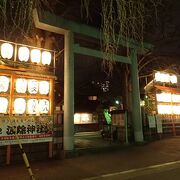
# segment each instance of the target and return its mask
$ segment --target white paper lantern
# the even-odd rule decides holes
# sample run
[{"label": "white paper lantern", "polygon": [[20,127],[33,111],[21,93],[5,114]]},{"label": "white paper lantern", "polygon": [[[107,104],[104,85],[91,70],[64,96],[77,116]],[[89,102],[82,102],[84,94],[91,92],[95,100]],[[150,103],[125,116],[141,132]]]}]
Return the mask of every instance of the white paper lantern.
[{"label": "white paper lantern", "polygon": [[171,102],[172,100],[171,93],[166,93],[162,92],[164,93],[156,94],[156,98],[158,102]]},{"label": "white paper lantern", "polygon": [[18,78],[17,80],[16,78],[16,92],[21,93],[26,93],[27,89],[27,80],[22,78]]},{"label": "white paper lantern", "polygon": [[9,88],[9,83],[10,81],[8,77],[4,76],[0,76],[0,92],[7,92]]},{"label": "white paper lantern", "polygon": [[49,111],[49,101],[45,99],[41,99],[40,101],[39,99],[39,113],[42,114],[47,114]]},{"label": "white paper lantern", "polygon": [[7,59],[11,59],[13,55],[13,45],[8,43],[3,43],[1,46],[1,54],[2,58]]},{"label": "white paper lantern", "polygon": [[26,107],[26,102],[24,98],[16,98],[14,102],[14,112],[17,114],[21,114],[25,113]]},{"label": "white paper lantern", "polygon": [[42,54],[42,64],[45,65],[50,65],[52,56],[51,57],[51,53],[47,51],[43,51]]},{"label": "white paper lantern", "polygon": [[30,52],[28,48],[26,47],[20,47],[18,51],[18,57],[20,61],[28,62],[27,61],[29,60]]},{"label": "white paper lantern", "polygon": [[172,102],[175,102],[180,103],[180,95],[178,94],[172,94]]},{"label": "white paper lantern", "polygon": [[170,81],[172,84],[176,84],[177,82],[177,76],[176,75],[172,75],[171,77],[170,75]]},{"label": "white paper lantern", "polygon": [[39,93],[43,95],[47,95],[49,92],[49,82],[47,81],[40,81],[39,84]]},{"label": "white paper lantern", "polygon": [[41,51],[37,49],[32,49],[31,52],[31,62],[38,63],[40,63],[41,53]]},{"label": "white paper lantern", "polygon": [[33,79],[29,80],[28,81],[28,92],[31,94],[37,94],[38,92],[38,81]]},{"label": "white paper lantern", "polygon": [[38,100],[36,99],[29,99],[27,105],[29,115],[30,114],[37,114],[38,112]]},{"label": "white paper lantern", "polygon": [[173,115],[174,114],[179,115],[180,113],[180,106],[177,106],[176,105],[172,106]]},{"label": "white paper lantern", "polygon": [[158,114],[172,114],[172,106],[170,105],[157,105]]},{"label": "white paper lantern", "polygon": [[0,97],[0,113],[7,113],[8,105],[8,99],[4,97]]},{"label": "white paper lantern", "polygon": [[160,82],[170,83],[174,84],[177,83],[177,76],[175,75],[171,75],[167,73],[156,72],[155,75],[155,81]]}]

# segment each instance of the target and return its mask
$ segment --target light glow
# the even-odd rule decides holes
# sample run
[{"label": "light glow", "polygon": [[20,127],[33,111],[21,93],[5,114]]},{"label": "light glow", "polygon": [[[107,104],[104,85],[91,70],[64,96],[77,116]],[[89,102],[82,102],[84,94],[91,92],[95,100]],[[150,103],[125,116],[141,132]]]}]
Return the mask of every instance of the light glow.
[{"label": "light glow", "polygon": [[47,51],[43,51],[42,54],[42,64],[45,65],[50,65],[51,61],[51,57],[52,59],[51,54],[51,53]]},{"label": "light glow", "polygon": [[1,54],[2,58],[7,59],[11,59],[13,55],[13,45],[9,43],[3,43],[1,46]]},{"label": "light glow", "polygon": [[8,105],[8,99],[4,97],[0,97],[0,113],[5,113],[3,114],[7,113]]},{"label": "light glow", "polygon": [[4,76],[0,76],[0,92],[7,92],[9,88],[9,83],[10,81],[8,77]]},{"label": "light glow", "polygon": [[28,92],[31,94],[37,94],[38,92],[38,81],[33,79],[29,80],[28,81]]},{"label": "light glow", "polygon": [[36,99],[29,99],[27,104],[28,114],[37,114],[38,112],[38,100]]},{"label": "light glow", "polygon": [[49,92],[49,82],[47,81],[40,81],[39,84],[39,93],[43,95],[47,95]]},{"label": "light glow", "polygon": [[31,52],[31,62],[36,63],[40,63],[41,53],[41,51],[37,49],[32,49]]},{"label": "light glow", "polygon": [[16,98],[14,102],[14,110],[15,114],[21,114],[25,113],[26,107],[26,102],[24,98]]},{"label": "light glow", "polygon": [[45,99],[41,99],[40,101],[39,99],[39,113],[42,114],[47,114],[49,111],[49,101]]},{"label": "light glow", "polygon": [[20,61],[28,62],[27,61],[29,60],[30,52],[28,48],[26,47],[20,47],[18,51],[18,57]]},{"label": "light glow", "polygon": [[21,93],[25,93],[27,90],[27,80],[22,78],[18,78],[17,80],[16,78],[16,92]]}]

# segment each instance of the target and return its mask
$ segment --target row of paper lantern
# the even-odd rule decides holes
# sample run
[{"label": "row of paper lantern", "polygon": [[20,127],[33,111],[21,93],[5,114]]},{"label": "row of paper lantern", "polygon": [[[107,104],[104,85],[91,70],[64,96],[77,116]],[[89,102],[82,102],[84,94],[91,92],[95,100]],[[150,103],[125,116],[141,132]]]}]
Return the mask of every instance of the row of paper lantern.
[{"label": "row of paper lantern", "polygon": [[[17,93],[26,93],[27,91],[31,94],[37,94],[38,92],[42,95],[46,95],[48,94],[50,89],[50,85],[49,81],[40,81],[33,79],[17,78],[15,84],[15,88]],[[0,92],[2,92],[4,93],[8,91],[10,82],[10,78],[6,76],[0,76]]]},{"label": "row of paper lantern", "polygon": [[[29,48],[25,46],[20,46],[22,47],[18,47],[17,56],[18,54],[18,60],[22,62],[28,62],[29,60],[33,63],[42,63],[44,65],[49,65],[51,64],[52,56],[51,52],[47,51],[42,51],[39,49],[32,48],[32,49]],[[2,43],[1,46],[1,57],[5,59],[12,59],[14,54],[14,46],[12,44],[8,43]]]},{"label": "row of paper lantern", "polygon": [[[45,99],[29,99],[27,100],[23,98],[15,98],[14,103],[14,114],[25,114],[23,113],[32,114],[45,114],[49,113],[49,100]],[[0,106],[0,113],[6,114],[8,111],[8,107],[9,103],[8,98],[4,97],[0,97],[0,104],[3,104],[3,106]]]},{"label": "row of paper lantern", "polygon": [[172,75],[167,73],[160,72],[156,72],[155,75],[154,79],[156,79],[154,80],[158,82],[169,83],[176,84],[177,82],[177,76],[176,75]]},{"label": "row of paper lantern", "polygon": [[158,114],[166,114],[170,115],[175,114],[176,115],[180,115],[180,106],[176,105],[170,105],[158,104],[157,106]]},{"label": "row of paper lantern", "polygon": [[163,92],[162,93],[156,94],[156,100],[159,102],[169,102],[180,103],[180,94],[175,94]]}]

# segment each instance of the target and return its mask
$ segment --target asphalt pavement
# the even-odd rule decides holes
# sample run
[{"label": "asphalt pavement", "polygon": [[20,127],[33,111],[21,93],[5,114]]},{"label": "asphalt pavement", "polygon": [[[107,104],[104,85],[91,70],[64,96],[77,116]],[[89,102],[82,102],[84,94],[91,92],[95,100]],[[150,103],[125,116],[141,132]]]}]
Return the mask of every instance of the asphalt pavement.
[{"label": "asphalt pavement", "polygon": [[[89,150],[80,149],[77,156],[70,158],[66,159],[52,160],[37,162],[31,162],[31,166],[36,180],[92,180],[96,179],[111,180],[127,179],[140,180],[154,180],[158,179],[169,180],[180,180],[180,137],[175,137],[173,138],[163,139],[152,142],[146,143],[139,145],[127,145],[111,146],[112,144],[108,146],[99,147],[95,149],[90,147]],[[13,164],[9,166],[4,166],[0,167],[0,180],[30,180],[27,170],[23,164]]]}]

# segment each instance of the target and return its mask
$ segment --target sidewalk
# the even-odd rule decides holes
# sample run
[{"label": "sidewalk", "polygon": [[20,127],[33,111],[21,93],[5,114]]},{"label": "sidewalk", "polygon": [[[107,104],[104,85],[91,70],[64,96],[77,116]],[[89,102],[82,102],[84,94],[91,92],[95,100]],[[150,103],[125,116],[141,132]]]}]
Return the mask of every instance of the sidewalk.
[{"label": "sidewalk", "polygon": [[[180,160],[180,137],[165,139],[158,141],[152,142],[148,144],[132,146],[128,146],[124,148],[120,147],[112,150],[109,148],[105,151],[100,151],[83,153],[83,155],[74,158],[61,160],[52,160],[40,162],[31,162],[31,166],[36,179],[43,180],[77,180],[100,176],[103,174],[116,173],[116,172],[127,171],[132,169],[143,168],[149,166]],[[27,171],[24,165],[14,165],[8,166],[0,167],[0,179],[5,180],[28,180],[29,178]]]}]

